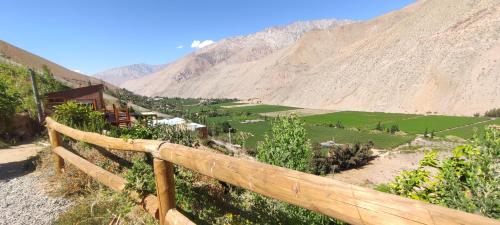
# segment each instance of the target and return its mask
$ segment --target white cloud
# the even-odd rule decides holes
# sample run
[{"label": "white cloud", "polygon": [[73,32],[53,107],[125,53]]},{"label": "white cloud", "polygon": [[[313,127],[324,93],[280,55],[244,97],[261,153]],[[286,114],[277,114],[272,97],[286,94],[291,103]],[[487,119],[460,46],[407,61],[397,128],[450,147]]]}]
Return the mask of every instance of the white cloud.
[{"label": "white cloud", "polygon": [[184,45],[180,45],[175,48],[180,49],[184,48]]},{"label": "white cloud", "polygon": [[194,40],[191,45],[192,48],[197,48],[199,49],[205,47],[214,43],[215,43],[214,41],[210,40],[198,41],[200,40]]}]

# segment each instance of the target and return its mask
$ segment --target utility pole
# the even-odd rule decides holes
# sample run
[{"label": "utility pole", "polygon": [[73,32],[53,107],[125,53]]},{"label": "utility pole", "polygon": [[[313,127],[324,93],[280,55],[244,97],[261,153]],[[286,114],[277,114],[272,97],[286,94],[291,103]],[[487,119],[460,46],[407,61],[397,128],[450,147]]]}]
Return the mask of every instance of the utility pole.
[{"label": "utility pole", "polygon": [[31,79],[32,86],[36,108],[38,116],[38,120],[40,124],[43,122],[43,112],[40,101],[37,86],[35,77],[35,73],[30,67],[29,71]]}]

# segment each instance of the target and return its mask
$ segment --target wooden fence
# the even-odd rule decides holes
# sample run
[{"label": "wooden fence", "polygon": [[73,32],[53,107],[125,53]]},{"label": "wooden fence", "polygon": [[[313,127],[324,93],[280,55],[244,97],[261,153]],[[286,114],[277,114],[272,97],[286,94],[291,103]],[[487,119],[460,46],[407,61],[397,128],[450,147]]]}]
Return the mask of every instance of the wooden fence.
[{"label": "wooden fence", "polygon": [[175,199],[173,163],[199,173],[246,189],[257,193],[330,216],[352,224],[479,224],[484,225],[495,224],[500,225],[499,221],[481,216],[384,193],[324,177],[317,176],[254,161],[196,149],[180,145],[152,140],[127,140],[109,137],[95,133],[85,132],[62,125],[48,117],[46,121],[51,143],[56,161],[57,171],[62,171],[65,162],[69,162],[98,181],[116,191],[123,191],[126,180],[97,166],[74,154],[60,146],[60,134],[84,142],[114,150],[143,152],[151,154],[154,158],[154,172],[157,190],[157,196],[149,196],[143,199],[139,199],[137,193],[131,193],[132,197],[142,204],[147,211],[157,216],[162,224],[194,224],[186,217],[176,210]]}]

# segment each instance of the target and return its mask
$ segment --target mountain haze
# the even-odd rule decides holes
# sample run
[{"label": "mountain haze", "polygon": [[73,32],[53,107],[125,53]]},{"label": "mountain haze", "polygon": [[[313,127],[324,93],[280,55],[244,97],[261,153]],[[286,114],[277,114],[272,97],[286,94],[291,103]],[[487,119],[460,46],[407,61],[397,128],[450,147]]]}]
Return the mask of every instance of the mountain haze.
[{"label": "mountain haze", "polygon": [[117,86],[119,86],[124,82],[128,80],[137,79],[150,74],[156,72],[165,67],[165,65],[160,65],[138,64],[131,65],[125,66],[109,69],[95,74],[93,76],[100,79],[108,82]]},{"label": "mountain haze", "polygon": [[338,23],[325,29],[312,29],[289,39],[266,39],[265,45],[257,45],[251,41],[234,41],[269,32],[265,31],[253,35],[226,39],[202,49],[171,64],[163,70],[137,80],[126,82],[123,86],[137,93],[155,96],[251,98],[260,98],[263,102],[303,107],[342,110],[378,111],[415,113],[436,112],[442,114],[470,115],[500,106],[500,0],[427,0],[417,2],[407,7],[367,21]]}]

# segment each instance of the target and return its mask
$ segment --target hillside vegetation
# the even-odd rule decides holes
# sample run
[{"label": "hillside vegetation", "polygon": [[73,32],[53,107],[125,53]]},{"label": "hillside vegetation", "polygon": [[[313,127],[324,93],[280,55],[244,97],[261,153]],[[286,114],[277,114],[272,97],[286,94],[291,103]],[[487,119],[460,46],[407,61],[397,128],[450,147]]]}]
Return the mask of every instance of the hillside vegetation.
[{"label": "hillside vegetation", "polygon": [[116,86],[110,84],[102,81],[96,78],[92,77],[73,71],[55,63],[34,54],[12,45],[4,41],[0,40],[0,62],[10,62],[15,63],[21,66],[32,68],[36,70],[43,70],[44,67],[49,69],[57,80],[70,87],[80,87],[88,85],[89,81],[93,84],[97,84],[104,83],[105,87],[111,89],[116,89]]},{"label": "hillside vegetation", "polygon": [[[10,122],[10,119],[13,117],[14,113],[23,112],[27,112],[32,118],[36,118],[37,112],[32,88],[30,75],[28,69],[24,67],[10,64],[0,63],[0,116],[1,120],[0,127],[0,138]],[[56,80],[51,72],[47,67],[43,67],[41,71],[36,72],[35,76],[40,96],[42,96],[46,93],[67,89],[68,87]]]}]

